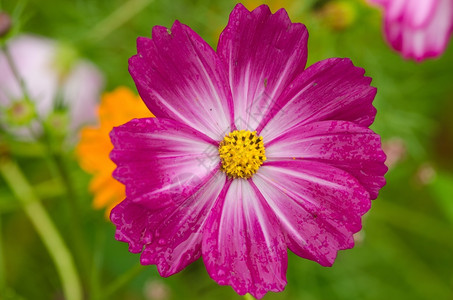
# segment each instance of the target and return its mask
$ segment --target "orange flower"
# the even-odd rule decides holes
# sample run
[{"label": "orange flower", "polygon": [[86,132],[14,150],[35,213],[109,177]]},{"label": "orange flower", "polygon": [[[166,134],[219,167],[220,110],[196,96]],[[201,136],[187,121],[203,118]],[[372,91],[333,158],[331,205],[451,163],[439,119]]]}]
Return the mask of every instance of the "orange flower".
[{"label": "orange flower", "polygon": [[125,87],[120,87],[111,92],[103,95],[98,111],[100,123],[98,127],[87,127],[81,130],[80,140],[76,149],[76,153],[81,167],[86,171],[93,174],[94,176],[90,183],[90,191],[94,194],[93,207],[97,209],[107,207],[106,213],[109,214],[111,209],[117,204],[125,198],[125,186],[112,177],[112,173],[115,168],[115,164],[109,159],[109,154],[113,147],[110,140],[109,135],[112,128],[123,124],[134,118],[139,118],[154,117],[147,108],[139,96],[136,96],[132,91]]}]

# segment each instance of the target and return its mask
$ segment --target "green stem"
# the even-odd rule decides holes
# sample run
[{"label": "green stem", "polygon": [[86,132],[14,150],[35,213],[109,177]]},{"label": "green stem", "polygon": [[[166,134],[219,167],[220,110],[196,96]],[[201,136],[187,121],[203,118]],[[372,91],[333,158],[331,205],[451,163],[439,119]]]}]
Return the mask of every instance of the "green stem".
[{"label": "green stem", "polygon": [[247,294],[244,295],[244,299],[249,300],[254,300],[255,299],[252,295],[247,293]]},{"label": "green stem", "polygon": [[138,264],[137,264],[129,270],[110,284],[105,290],[103,294],[101,299],[110,299],[113,295],[127,284],[143,271],[145,269],[142,265]]},{"label": "green stem", "polygon": [[74,263],[73,259],[68,249],[59,233],[45,209],[34,193],[32,188],[19,168],[13,161],[3,157],[0,161],[0,172],[18,200],[19,200],[26,214],[42,240],[56,266],[60,278],[63,286],[63,291],[67,300],[82,300],[82,290],[79,278]]},{"label": "green stem", "polygon": [[[46,125],[40,116],[36,113],[36,118],[43,129],[42,137],[47,151],[44,152],[48,154],[49,162],[52,164],[51,169],[57,171],[62,181],[65,188],[68,201],[70,206],[70,210],[69,214],[71,223],[70,229],[71,233],[71,240],[73,240],[73,246],[75,249],[76,260],[81,264],[79,266],[84,274],[88,274],[89,266],[89,260],[85,245],[85,239],[81,229],[82,227],[80,223],[79,206],[78,208],[76,193],[60,151],[56,151],[52,145],[52,138]],[[2,48],[6,58],[16,80],[19,84],[26,101],[31,102],[30,94],[27,89],[26,85],[19,72],[6,44]],[[86,276],[83,276],[84,284],[86,285]]]},{"label": "green stem", "polygon": [[6,272],[4,260],[3,243],[2,220],[2,216],[0,212],[0,296],[5,291],[6,287],[6,280],[5,276]]},{"label": "green stem", "polygon": [[6,44],[5,43],[2,47],[3,52],[12,72],[14,76],[18,82],[21,90],[25,99],[25,101],[30,102],[31,100],[27,91],[28,91],[26,87],[25,82],[20,75]]},{"label": "green stem", "polygon": [[[79,265],[78,267],[82,274],[88,275],[90,271],[90,260],[86,245],[86,240],[82,228],[80,212],[79,206],[77,202],[77,196],[65,162],[60,153],[52,153],[51,155],[54,163],[59,173],[66,191],[66,196],[69,203],[69,219],[71,223],[69,230],[71,237],[71,241],[70,246],[74,248],[74,255]],[[83,285],[87,288],[89,287],[87,276],[82,276]]]},{"label": "green stem", "polygon": [[140,12],[147,6],[155,0],[130,0],[125,3],[119,7],[112,13],[95,26],[93,28],[85,38],[89,40],[98,42],[103,39],[115,30],[120,27],[133,17]]},{"label": "green stem", "polygon": [[[76,215],[76,217],[79,217],[78,212],[79,214],[79,209],[77,203],[77,198],[74,186],[73,186],[68,170],[61,153],[52,153],[52,158],[55,164],[60,175],[64,185],[66,188],[66,193],[70,203],[71,207]],[[49,147],[49,152],[50,150],[50,145]]]},{"label": "green stem", "polygon": [[95,245],[93,251],[92,262],[91,266],[90,283],[90,299],[95,300],[99,300],[101,297],[101,292],[100,288],[101,286],[100,279],[101,277],[100,272],[102,264],[103,264],[104,252],[105,236],[103,228],[98,227],[97,230],[94,241],[95,241]]},{"label": "green stem", "polygon": [[[60,153],[56,152],[52,145],[51,137],[48,132],[48,129],[45,123],[39,114],[36,114],[36,118],[42,127],[43,129],[43,135],[44,143],[47,149],[47,152],[51,154],[51,158],[52,158],[55,164],[56,168],[59,172],[67,189],[67,193],[68,199],[70,199],[73,210],[78,211],[76,208],[76,202],[75,191],[70,180]],[[25,82],[21,76],[6,44],[2,48],[8,63],[10,67],[17,82],[19,83],[22,94],[23,94],[26,102],[32,102],[27,88]]]}]

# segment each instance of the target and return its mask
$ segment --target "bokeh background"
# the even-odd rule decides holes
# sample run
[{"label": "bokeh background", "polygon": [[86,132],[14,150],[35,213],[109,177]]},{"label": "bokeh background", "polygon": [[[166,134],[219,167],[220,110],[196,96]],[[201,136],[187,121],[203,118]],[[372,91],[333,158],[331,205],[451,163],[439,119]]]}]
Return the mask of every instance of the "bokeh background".
[{"label": "bokeh background", "polygon": [[[281,7],[286,8],[293,22],[303,22],[310,31],[308,65],[328,57],[350,57],[356,66],[365,68],[378,92],[374,103],[378,112],[372,128],[382,136],[383,146],[388,156],[387,184],[364,218],[363,230],[356,235],[356,247],[351,250],[341,251],[333,267],[325,268],[289,253],[288,284],[284,292],[267,294],[263,299],[449,299],[453,298],[453,45],[438,59],[417,63],[403,59],[388,47],[382,34],[381,12],[362,1],[323,1],[309,0],[281,1],[250,1],[242,2],[250,9],[267,2],[273,11]],[[219,286],[209,278],[201,261],[196,262],[177,275],[161,279],[154,266],[139,266],[139,256],[127,252],[127,245],[114,239],[114,227],[105,216],[105,211],[92,208],[93,195],[88,189],[91,175],[84,172],[79,165],[74,150],[79,131],[66,132],[67,137],[55,147],[57,155],[51,155],[42,140],[22,141],[4,130],[0,134],[0,154],[17,164],[50,216],[75,260],[87,299],[242,299],[228,286]],[[9,36],[28,33],[51,38],[63,46],[71,56],[83,57],[97,66],[104,77],[102,91],[110,91],[121,85],[136,90],[127,70],[127,59],[136,53],[136,36],[150,36],[153,25],[170,26],[177,19],[191,27],[215,48],[218,38],[236,1],[192,0],[72,0],[2,0],[0,9],[12,16],[13,26]],[[12,189],[5,179],[0,176],[0,299],[63,299],[62,285],[52,259]],[[55,159],[67,171],[61,174],[50,160]],[[0,125],[8,127],[7,119],[3,118]]]}]

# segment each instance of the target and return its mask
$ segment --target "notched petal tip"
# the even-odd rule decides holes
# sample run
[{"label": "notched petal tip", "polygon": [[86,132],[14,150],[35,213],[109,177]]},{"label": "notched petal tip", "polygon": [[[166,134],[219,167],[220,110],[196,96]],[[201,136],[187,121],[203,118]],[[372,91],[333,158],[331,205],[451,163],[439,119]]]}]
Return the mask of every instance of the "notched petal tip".
[{"label": "notched petal tip", "polygon": [[141,52],[147,49],[150,45],[151,42],[152,44],[152,39],[148,37],[141,37],[141,36],[137,38],[136,42],[137,52]]},{"label": "notched petal tip", "polygon": [[362,227],[360,223],[360,229],[351,233],[351,234],[348,238],[348,240],[345,245],[331,252],[330,255],[327,255],[321,259],[320,257],[317,257],[317,260],[314,260],[319,264],[324,267],[333,267],[334,263],[336,262],[338,257],[340,253],[340,251],[351,249],[353,249],[355,245],[353,235],[360,231]]},{"label": "notched petal tip", "polygon": [[241,12],[249,12],[249,10],[240,2],[238,3],[237,3],[230,14],[230,19],[231,17],[231,15]]},{"label": "notched petal tip", "polygon": [[178,21],[175,21],[172,26],[172,28],[168,28],[163,26],[154,26],[152,29],[152,40],[157,39],[166,39],[171,38],[172,34],[173,28]]},{"label": "notched petal tip", "polygon": [[136,41],[137,54],[136,54],[132,56],[128,59],[128,70],[132,77],[134,78],[135,74],[135,71],[138,66],[144,63],[145,56],[146,56],[152,46],[152,42],[151,38],[145,37],[138,37]]},{"label": "notched petal tip", "polygon": [[122,242],[128,243],[130,252],[136,254],[142,252],[143,248],[146,244],[151,242],[152,238],[151,233],[147,230],[148,212],[138,205],[132,203],[126,198],[111,210],[110,217],[111,222],[116,226],[115,239]]},{"label": "notched petal tip", "polygon": [[255,15],[262,15],[260,14],[266,15],[270,15],[272,14],[271,10],[269,6],[265,4],[263,4],[256,7],[256,8],[251,11],[250,12],[252,16]]}]

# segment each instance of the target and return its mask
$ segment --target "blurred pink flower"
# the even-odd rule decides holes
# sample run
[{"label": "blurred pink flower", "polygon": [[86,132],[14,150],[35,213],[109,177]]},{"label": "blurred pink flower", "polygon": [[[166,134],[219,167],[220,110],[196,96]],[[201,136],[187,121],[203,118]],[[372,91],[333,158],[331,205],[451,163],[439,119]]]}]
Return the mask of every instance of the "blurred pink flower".
[{"label": "blurred pink flower", "polygon": [[[43,120],[54,111],[57,99],[61,100],[64,107],[68,108],[69,120],[69,129],[74,130],[86,123],[96,122],[96,106],[103,84],[103,77],[99,70],[90,62],[73,57],[74,61],[69,64],[61,54],[61,48],[56,41],[41,37],[29,35],[22,35],[11,40],[8,44],[8,48],[20,76],[24,81],[31,100],[35,103],[37,113]],[[20,86],[12,71],[4,53],[0,51],[0,107],[7,107],[14,102],[24,99]]]},{"label": "blurred pink flower", "polygon": [[382,143],[382,148],[387,157],[385,163],[389,169],[394,167],[397,163],[403,159],[406,155],[407,150],[405,141],[400,138],[397,137],[390,139]]},{"label": "blurred pink flower", "polygon": [[402,54],[404,58],[413,59],[417,61],[421,61],[427,58],[436,57],[442,54],[446,48],[453,28],[453,0],[368,0],[372,3],[376,3],[384,7],[384,29],[387,40],[393,48]]},{"label": "blurred pink flower", "polygon": [[429,184],[435,179],[436,175],[436,171],[432,164],[428,162],[424,162],[421,166],[420,165],[415,175],[417,184],[425,185]]},{"label": "blurred pink flower", "polygon": [[145,299],[150,300],[165,300],[170,299],[171,295],[169,287],[162,281],[158,280],[151,280],[147,281],[144,289],[144,293]]}]

